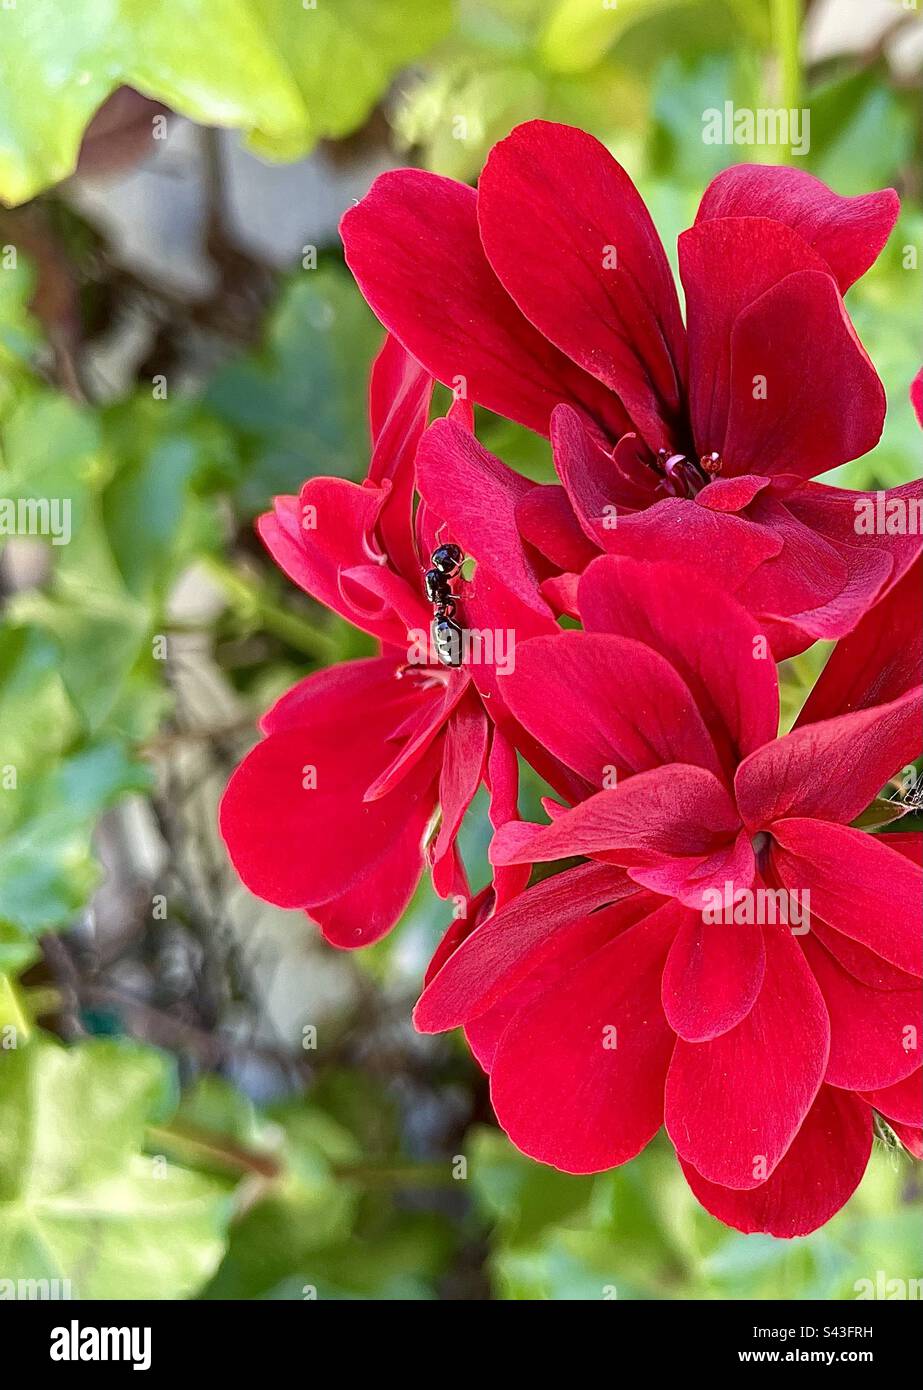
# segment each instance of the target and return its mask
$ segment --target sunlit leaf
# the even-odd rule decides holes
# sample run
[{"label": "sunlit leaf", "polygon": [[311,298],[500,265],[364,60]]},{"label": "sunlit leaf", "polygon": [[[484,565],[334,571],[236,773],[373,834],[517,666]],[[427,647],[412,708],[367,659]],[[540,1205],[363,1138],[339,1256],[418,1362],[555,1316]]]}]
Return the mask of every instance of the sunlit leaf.
[{"label": "sunlit leaf", "polygon": [[86,1299],[184,1298],[193,1295],[221,1259],[229,1202],[225,1188],[204,1175],[175,1166],[161,1156],[143,1153],[146,1124],[170,1112],[173,1102],[172,1073],[164,1058],[150,1049],[98,1040],[67,1050],[39,1034],[23,1046],[0,1051],[0,1271],[17,1279],[66,1281],[70,1292],[57,1295]]}]

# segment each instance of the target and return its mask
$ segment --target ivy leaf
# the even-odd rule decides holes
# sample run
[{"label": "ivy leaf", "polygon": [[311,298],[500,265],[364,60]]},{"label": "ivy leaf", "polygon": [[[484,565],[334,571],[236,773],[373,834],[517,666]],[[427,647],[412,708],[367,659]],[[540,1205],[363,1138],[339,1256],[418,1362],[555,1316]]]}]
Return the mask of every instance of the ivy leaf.
[{"label": "ivy leaf", "polygon": [[168,6],[151,5],[145,0],[76,0],[65,8],[50,0],[33,0],[0,10],[0,198],[15,205],[73,172],[83,131],[96,110],[117,86],[127,84],[201,122],[251,128],[257,125],[280,137],[303,120],[303,105],[296,87],[258,18],[258,7],[247,0],[176,0]]},{"label": "ivy leaf", "polygon": [[0,627],[0,831],[17,816],[16,794],[27,778],[39,770],[50,766],[67,747],[78,727],[59,674],[55,646],[47,636],[24,625],[7,623]]},{"label": "ivy leaf", "polygon": [[151,780],[147,769],[129,759],[117,743],[95,745],[65,760],[53,774],[33,782],[21,781],[15,791],[0,792],[9,801],[15,815],[0,841],[0,917],[34,933],[65,925],[83,905],[98,880],[99,871],[91,851],[91,836],[101,812],[127,792],[147,789]]},{"label": "ivy leaf", "polygon": [[125,84],[203,124],[242,128],[259,153],[284,160],[301,156],[323,136],[344,135],[359,125],[387,88],[396,71],[442,37],[451,17],[450,0],[406,0],[401,6],[367,4],[367,0],[316,0],[308,5],[291,0],[176,0],[167,5],[150,4],[150,0],[73,0],[64,8],[55,0],[32,0],[0,9],[0,201],[17,204],[73,173],[84,129],[110,92]]},{"label": "ivy leaf", "polygon": [[304,154],[321,138],[341,138],[361,125],[399,70],[429,50],[447,33],[451,20],[451,0],[402,0],[401,5],[369,4],[367,0],[315,0],[305,7],[288,0],[263,0],[259,9],[271,38],[286,59],[303,101],[304,117],[291,131],[280,135],[256,130],[249,142],[257,152],[275,158],[294,159]]},{"label": "ivy leaf", "polygon": [[151,1049],[100,1039],[68,1050],[38,1034],[26,1045],[0,1052],[0,1270],[18,1279],[69,1280],[71,1297],[79,1299],[175,1299],[193,1296],[220,1261],[230,1201],[224,1184],[142,1152],[146,1124],[170,1113],[174,1098],[173,1075],[166,1060]]},{"label": "ivy leaf", "polygon": [[101,439],[97,420],[89,410],[76,406],[64,396],[33,388],[18,401],[3,424],[0,455],[0,496],[11,501],[26,499],[56,504],[56,512],[38,516],[40,521],[56,522],[56,532],[49,527],[48,544],[53,553],[66,550],[72,536],[79,531],[91,486],[99,482],[107,466],[101,452]]}]

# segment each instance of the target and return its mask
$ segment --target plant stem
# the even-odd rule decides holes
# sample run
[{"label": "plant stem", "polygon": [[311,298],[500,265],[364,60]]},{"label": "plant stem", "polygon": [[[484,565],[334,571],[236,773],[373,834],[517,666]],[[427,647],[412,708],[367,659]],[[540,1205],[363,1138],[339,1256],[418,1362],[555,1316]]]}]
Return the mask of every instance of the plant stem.
[{"label": "plant stem", "polygon": [[[802,0],[771,0],[772,29],[774,46],[779,68],[779,101],[781,106],[790,112],[799,109],[802,101],[803,73],[801,52]],[[780,147],[786,161],[790,162],[792,157],[791,145]]]},{"label": "plant stem", "polygon": [[447,1187],[457,1180],[453,1176],[450,1162],[413,1162],[385,1164],[378,1165],[373,1163],[339,1164],[333,1167],[334,1176],[338,1179],[357,1183],[366,1188],[420,1188]]},{"label": "plant stem", "polygon": [[190,1162],[203,1162],[241,1174],[254,1174],[267,1180],[277,1178],[283,1170],[280,1162],[272,1155],[251,1150],[226,1136],[202,1132],[180,1125],[149,1126],[147,1130],[147,1145],[152,1148],[165,1147],[185,1155]]},{"label": "plant stem", "polygon": [[[220,1167],[235,1174],[254,1175],[269,1181],[280,1177],[284,1171],[284,1160],[272,1154],[252,1149],[225,1135],[206,1132],[176,1122],[163,1126],[149,1126],[146,1131],[148,1147],[152,1149],[166,1148],[185,1157],[191,1163],[197,1162]],[[450,1162],[401,1162],[377,1164],[364,1162],[332,1164],[332,1175],[336,1180],[356,1183],[365,1188],[430,1188],[450,1185],[454,1180]]]},{"label": "plant stem", "polygon": [[256,583],[246,578],[230,565],[214,556],[203,556],[203,563],[208,572],[223,588],[233,608],[248,621],[254,621],[299,651],[321,662],[332,662],[338,658],[338,647],[333,638],[294,613],[280,607],[267,598]]}]

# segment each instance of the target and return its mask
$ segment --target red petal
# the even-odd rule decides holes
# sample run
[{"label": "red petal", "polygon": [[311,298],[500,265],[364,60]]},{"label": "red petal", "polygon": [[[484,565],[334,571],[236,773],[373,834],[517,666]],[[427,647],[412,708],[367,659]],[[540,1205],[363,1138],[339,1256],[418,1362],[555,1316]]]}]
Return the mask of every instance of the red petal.
[{"label": "red petal", "polygon": [[[735,781],[737,803],[746,824],[756,831],[779,819],[794,816],[848,823],[870,804],[890,777],[918,753],[921,737],[920,691],[911,691],[887,705],[865,709],[801,727],[753,752],[739,767]],[[845,765],[851,769],[848,779],[838,774]]]},{"label": "red petal", "polygon": [[[364,801],[369,802],[376,801],[391,792],[421,760],[432,746],[436,736],[446,724],[458,704],[470,692],[470,684],[460,671],[453,671],[444,686],[441,682],[431,682],[423,675],[416,704],[408,718],[389,732],[387,737],[392,749],[397,749],[392,759],[370,782],[364,793]],[[407,684],[412,686],[414,679],[413,673],[405,677]]]},{"label": "red petal", "polygon": [[545,484],[532,489],[517,505],[517,522],[523,538],[560,569],[581,572],[598,552],[597,546],[588,539],[579,522],[563,486]]},{"label": "red petal", "polygon": [[[695,443],[700,454],[722,450],[731,409],[732,331],[740,315],[775,285],[794,272],[814,269],[829,277],[825,261],[807,246],[803,239],[784,225],[761,217],[732,217],[700,222],[679,237],[680,272],[686,292],[691,413]],[[764,473],[760,458],[734,460],[737,473]],[[770,413],[785,403],[779,395],[774,405],[767,401],[759,403]],[[770,342],[767,346],[773,364],[777,357]],[[765,357],[762,372],[770,371]],[[725,460],[725,477],[730,463]]]},{"label": "red petal", "polygon": [[335,738],[344,721],[354,717],[359,726],[383,738],[409,718],[440,698],[440,692],[423,695],[420,687],[397,679],[398,662],[394,657],[383,656],[339,663],[303,678],[281,696],[259,720],[264,735],[307,727],[329,728],[331,738]]},{"label": "red petal", "polygon": [[624,557],[604,556],[591,563],[580,582],[578,600],[586,630],[608,632],[640,641],[666,658],[688,686],[726,768],[732,772],[742,757],[775,737],[778,725],[778,686],[775,666],[767,649],[762,659],[761,630],[747,611],[707,580],[675,565],[641,563]]},{"label": "red petal", "polygon": [[919,867],[923,867],[923,832],[917,831],[895,831],[886,833],[885,842],[888,847],[902,854]]},{"label": "red petal", "polygon": [[[369,381],[369,423],[373,446],[379,442],[386,429],[390,429],[399,417],[402,421],[401,434],[410,420],[418,416],[424,397],[428,405],[432,389],[432,380],[425,371],[393,336],[386,334],[384,342],[371,367]],[[386,458],[380,457],[378,465],[384,465]],[[385,471],[381,476],[392,476],[391,471]]]},{"label": "red petal", "polygon": [[897,1084],[864,1094],[863,1098],[888,1119],[916,1127],[923,1126],[923,1073],[916,1071]]},{"label": "red petal", "polygon": [[918,421],[923,427],[923,370],[922,368],[911,383],[910,394],[911,402]]},{"label": "red petal", "polygon": [[[346,898],[359,913],[348,921],[337,918],[350,946],[371,940],[370,918],[390,927],[353,892],[360,887],[389,904],[403,906],[422,870],[422,835],[435,803],[436,753],[421,762],[390,796],[372,804],[362,800],[365,788],[394,750],[388,735],[418,695],[408,692],[395,700],[394,662],[382,659],[331,668],[307,679],[285,696],[263,722],[269,736],[256,746],[233,774],[221,804],[220,827],[237,871],[251,891],[281,907],[312,907]],[[316,785],[305,787],[305,768],[314,768]]]},{"label": "red petal", "polygon": [[438,420],[426,431],[417,455],[418,488],[427,506],[446,521],[447,536],[498,578],[522,603],[550,621],[550,613],[538,590],[539,578],[525,554],[516,519],[517,504],[536,487],[482,447],[473,435],[449,420]]},{"label": "red petal", "polygon": [[880,439],[886,408],[885,390],[855,333],[833,279],[827,274],[806,270],[787,276],[739,314],[731,331],[729,402],[726,433],[710,446],[721,454],[725,468],[734,473],[784,474],[810,478],[867,453]]},{"label": "red petal", "polygon": [[638,893],[636,886],[619,870],[609,865],[581,865],[538,883],[492,915],[471,934],[428,983],[414,1011],[414,1024],[420,1032],[440,1032],[460,1025],[485,1012],[530,973],[556,946],[556,935],[605,904]]},{"label": "red petal", "polygon": [[701,907],[704,891],[729,881],[747,887],[753,880],[754,858],[748,836],[738,834],[737,814],[724,788],[712,774],[698,767],[672,764],[630,778],[615,789],[597,793],[570,810],[562,810],[548,826],[509,823],[496,834],[489,850],[494,863],[540,862],[586,854],[628,867],[632,878],[660,894],[679,897],[690,906]]},{"label": "red petal", "polygon": [[[756,613],[766,616],[775,652],[780,659],[804,649],[814,639],[837,639],[852,630],[871,606],[909,566],[922,544],[920,536],[858,535],[858,508],[874,496],[779,476],[747,512],[748,519],[774,533],[782,543],[781,550],[738,589],[737,598]],[[880,494],[881,498],[905,508],[918,485],[912,484]],[[772,618],[785,618],[785,622],[772,622]]]},{"label": "red petal", "polygon": [[399,921],[408,906],[419,883],[423,867],[420,845],[421,832],[419,822],[412,817],[405,825],[398,828],[388,856],[369,864],[367,872],[329,901],[307,907],[306,915],[319,926],[326,940],[335,947],[348,950],[368,946],[380,939]]},{"label": "red petal", "polygon": [[842,197],[807,172],[793,168],[742,163],[720,172],[705,191],[696,219],[697,223],[710,219],[743,216],[760,216],[786,223],[823,257],[836,277],[842,294],[873,264],[888,239],[901,207],[896,191],[889,189],[853,197]]},{"label": "red petal", "polygon": [[411,582],[418,582],[420,565],[413,542],[412,505],[414,482],[414,461],[417,445],[427,422],[434,381],[391,335],[387,335],[384,344],[372,367],[369,386],[370,424],[374,446],[367,479],[378,484],[388,480],[390,491],[379,518],[378,529],[382,547],[395,570]]},{"label": "red petal", "polygon": [[560,353],[523,317],[496,278],[484,254],[478,230],[475,191],[462,184],[425,171],[405,169],[382,174],[359,205],[347,211],[340,225],[347,262],[373,312],[426,369],[446,385],[463,388],[470,400],[546,434],[552,409],[563,399],[571,399],[618,436],[628,421],[611,392]]},{"label": "red petal", "polygon": [[895,587],[866,615],[855,629],[838,643],[798,718],[798,726],[829,718],[834,715],[890,702],[918,684],[923,663],[923,567],[918,563],[909,570]]},{"label": "red petal", "polygon": [[887,846],[887,836],[874,836],[856,829],[815,820],[794,819],[775,822],[773,832],[772,864],[788,889],[810,889],[811,912],[838,931],[869,947],[881,957],[911,974],[920,975],[919,901],[923,876],[917,866]]},{"label": "red petal", "polygon": [[[659,557],[668,557],[678,563],[696,569],[707,576],[720,576],[721,586],[727,593],[736,594],[754,573],[782,550],[782,539],[768,526],[754,524],[747,514],[713,509],[707,501],[714,485],[709,485],[694,499],[665,499],[643,511],[620,517],[607,542],[607,552],[646,561]],[[755,609],[749,602],[746,606],[751,612]]]},{"label": "red petal", "polygon": [[[913,975],[885,960],[873,950],[834,929],[815,915],[811,915],[811,928],[814,935],[841,966],[857,980],[875,990],[907,990],[918,985]],[[896,837],[888,835],[889,844]]]},{"label": "red petal", "polygon": [[[604,448],[581,416],[568,405],[557,406],[552,416],[551,439],[556,469],[566,490],[571,505],[585,535],[596,547],[606,548],[617,521],[617,505],[646,506],[651,499],[651,487],[642,490],[620,471],[611,453]],[[635,435],[626,435],[619,444],[631,449],[637,441]]]},{"label": "red petal", "polygon": [[626,173],[594,137],[572,127],[531,120],[493,148],[478,184],[478,217],[485,251],[494,271],[525,315],[548,339],[617,394],[640,432],[655,449],[679,440],[685,365],[685,341],[677,296],[666,255],[643,201]]},{"label": "red petal", "polygon": [[920,1067],[919,1030],[920,995],[918,987],[907,990],[875,990],[848,973],[820,944],[806,936],[801,945],[825,999],[831,1026],[830,1055],[825,1079],[828,1084],[854,1091],[887,1087],[900,1081]]},{"label": "red petal", "polygon": [[595,786],[603,786],[607,768],[636,772],[669,762],[696,764],[718,773],[721,769],[711,740],[689,689],[663,657],[635,640],[610,635],[566,632],[525,642],[518,647],[515,670],[500,681],[508,704],[523,726],[560,759]]},{"label": "red petal", "polygon": [[[381,513],[390,496],[390,485],[356,484],[340,478],[313,478],[306,483],[299,497],[275,498],[275,511],[259,518],[256,529],[273,558],[292,581],[317,600],[388,645],[406,646],[406,630],[428,624],[427,611],[420,591],[415,591],[397,571],[386,567],[374,533]],[[303,526],[306,515],[314,522],[309,530]]]},{"label": "red petal", "polygon": [[449,719],[444,740],[439,790],[441,822],[431,853],[434,889],[444,898],[452,893],[454,877],[449,878],[449,857],[464,816],[480,785],[486,762],[488,742],[488,721],[480,700],[472,688]]},{"label": "red petal", "polygon": [[680,1156],[690,1162],[708,1181],[735,1188],[755,1188],[778,1164],[797,1133],[824,1077],[829,1045],[829,1025],[823,998],[799,947],[786,929],[766,928],[766,969],[762,988],[752,1011],[734,1028],[709,1042],[691,1043],[679,1038],[667,1080],[665,1117],[667,1129]]},{"label": "red petal", "polygon": [[424,973],[424,986],[428,985],[436,976],[450,957],[476,928],[491,912],[493,897],[492,887],[488,884],[480,892],[466,900],[464,915],[454,916],[444,933]]},{"label": "red petal", "polygon": [[526,1008],[541,996],[555,989],[573,968],[602,946],[608,944],[620,933],[651,914],[652,906],[661,901],[643,893],[636,893],[623,901],[596,911],[555,934],[553,949],[543,952],[538,964],[517,984],[503,995],[487,1010],[465,1024],[465,1037],[478,1062],[488,1074],[493,1068],[497,1050],[508,1026]]},{"label": "red petal", "polygon": [[664,1019],[659,998],[659,978],[668,941],[674,930],[677,908],[671,903],[592,954],[514,1018],[502,1035],[491,1072],[491,1097],[498,1120],[514,1144],[530,1156],[568,1172],[598,1172],[625,1162],[645,1146],[660,1127],[663,1110],[663,1083],[673,1044],[673,1036]]},{"label": "red petal", "polygon": [[737,1190],[706,1181],[692,1165],[680,1160],[689,1186],[700,1203],[719,1220],[745,1233],[761,1232],[784,1238],[804,1236],[826,1223],[848,1200],[863,1177],[871,1153],[873,1133],[870,1112],[856,1097],[830,1087],[823,1086],[786,1154],[765,1183],[749,1190]]},{"label": "red petal", "polygon": [[701,912],[689,914],[679,931],[668,955],[662,983],[662,998],[667,1020],[678,1035],[690,1042],[700,1042],[719,1036],[735,1026],[749,1013],[759,994],[765,971],[765,949],[762,929],[757,926],[703,922]]},{"label": "red petal", "polygon": [[[490,794],[489,817],[492,827],[496,829],[509,821],[519,820],[518,801],[519,772],[517,755],[514,747],[502,729],[495,726],[492,731],[486,778]],[[523,865],[496,869],[494,876],[494,887],[497,908],[525,889],[530,875],[530,866]]]}]

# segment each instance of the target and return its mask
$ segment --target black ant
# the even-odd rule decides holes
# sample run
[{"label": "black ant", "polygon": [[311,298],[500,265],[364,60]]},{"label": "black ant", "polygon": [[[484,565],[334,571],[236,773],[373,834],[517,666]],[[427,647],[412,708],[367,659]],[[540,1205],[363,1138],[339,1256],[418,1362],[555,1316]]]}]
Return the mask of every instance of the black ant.
[{"label": "black ant", "polygon": [[445,666],[458,667],[462,664],[461,655],[462,628],[454,620],[458,604],[449,583],[460,573],[464,557],[460,548],[452,543],[438,546],[431,555],[432,568],[425,573],[425,586],[427,599],[435,606],[431,632],[433,644],[439,661]]}]

